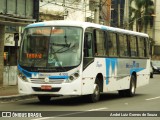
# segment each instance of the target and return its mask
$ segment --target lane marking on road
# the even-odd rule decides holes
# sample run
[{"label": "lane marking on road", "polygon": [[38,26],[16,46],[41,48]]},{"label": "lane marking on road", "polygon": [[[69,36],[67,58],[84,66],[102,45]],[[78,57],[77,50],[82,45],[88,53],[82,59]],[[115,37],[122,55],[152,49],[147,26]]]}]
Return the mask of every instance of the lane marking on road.
[{"label": "lane marking on road", "polygon": [[92,109],[79,112],[75,112],[71,113],[58,115],[54,117],[45,117],[41,118],[31,119],[32,120],[41,120],[52,119],[50,118],[54,119],[54,118],[68,116],[78,114],[84,113],[92,111],[98,111],[107,109],[109,108],[98,108],[96,109]]},{"label": "lane marking on road", "polygon": [[148,101],[151,100],[160,99],[160,96],[157,97],[155,97],[146,99],[144,99]]},{"label": "lane marking on road", "polygon": [[98,111],[106,109],[109,109],[107,108],[97,108],[98,109],[85,110],[88,111]]},{"label": "lane marking on road", "polygon": [[[9,103],[19,102],[24,101],[24,99],[20,100],[16,99],[18,100],[14,99],[13,100],[9,100],[5,102],[3,101],[0,102],[0,103],[4,104]],[[29,101],[37,98],[27,98],[29,99],[25,99],[25,101]]]}]

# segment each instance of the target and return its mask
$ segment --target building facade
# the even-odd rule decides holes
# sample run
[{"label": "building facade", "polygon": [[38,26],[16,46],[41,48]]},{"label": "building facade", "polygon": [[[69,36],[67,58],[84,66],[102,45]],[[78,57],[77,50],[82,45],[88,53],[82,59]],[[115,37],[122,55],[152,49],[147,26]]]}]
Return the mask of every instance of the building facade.
[{"label": "building facade", "polygon": [[38,21],[39,21],[39,0],[1,0],[0,3],[0,84],[7,85],[15,85],[17,81],[16,78],[16,71],[18,52],[21,35],[24,26],[25,26],[28,24]]},{"label": "building facade", "polygon": [[[160,29],[160,15],[159,10],[160,12],[160,6],[159,8],[160,4],[160,0],[154,0],[155,6],[155,13],[154,22],[153,37],[154,41],[155,39],[154,53],[155,56],[160,56],[160,36],[159,37]],[[158,58],[160,61],[160,57]]]},{"label": "building facade", "polygon": [[82,21],[86,20],[83,18],[85,18],[84,13],[85,13],[84,4],[85,4],[84,0],[53,0],[55,1],[51,0],[42,0],[40,3],[40,21],[58,20],[71,20],[78,21]]}]

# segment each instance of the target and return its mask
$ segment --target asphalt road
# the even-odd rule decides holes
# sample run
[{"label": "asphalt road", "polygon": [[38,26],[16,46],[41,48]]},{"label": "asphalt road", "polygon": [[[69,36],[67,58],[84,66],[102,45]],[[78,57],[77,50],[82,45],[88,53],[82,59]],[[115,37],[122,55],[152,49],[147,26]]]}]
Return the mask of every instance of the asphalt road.
[{"label": "asphalt road", "polygon": [[[138,88],[137,88],[135,96],[130,98],[131,97],[119,97],[118,93],[116,92],[109,93],[101,95],[101,98],[99,102],[95,103],[91,103],[87,102],[86,98],[82,97],[66,98],[52,99],[50,103],[44,104],[40,103],[38,99],[36,98],[22,100],[18,101],[14,101],[2,102],[0,104],[0,111],[3,112],[8,112],[12,111],[12,116],[20,115],[19,116],[20,117],[12,118],[9,119],[15,120],[22,120],[20,119],[27,120],[50,120],[54,119],[59,120],[73,120],[77,119],[80,120],[84,119],[101,120],[105,120],[109,119],[114,120],[136,120],[137,118],[140,120],[159,120],[160,118],[160,117],[156,117],[156,115],[160,115],[160,75],[154,75],[154,78],[150,79],[150,83],[148,85]],[[33,116],[31,115],[39,116],[35,118],[32,117],[28,118],[20,118],[21,115],[22,116]],[[4,120],[8,120],[9,118],[4,118],[0,117],[0,119]],[[139,117],[143,115],[148,117]],[[7,113],[3,113],[4,117]],[[125,112],[120,112],[122,111],[127,111]],[[135,113],[134,111],[139,111]],[[48,111],[50,112],[45,112]],[[17,112],[18,114],[15,113]],[[48,116],[51,115],[53,116]],[[112,115],[113,117],[110,116]]]}]

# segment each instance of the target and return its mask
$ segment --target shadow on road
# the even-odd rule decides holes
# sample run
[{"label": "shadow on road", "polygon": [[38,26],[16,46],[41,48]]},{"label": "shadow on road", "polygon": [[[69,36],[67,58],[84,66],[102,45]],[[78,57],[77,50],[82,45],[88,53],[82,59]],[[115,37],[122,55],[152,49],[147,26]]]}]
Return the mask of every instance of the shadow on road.
[{"label": "shadow on road", "polygon": [[[82,105],[89,104],[93,104],[95,103],[91,103],[88,98],[87,96],[76,96],[76,97],[60,98],[52,98],[50,102],[46,103],[42,103],[38,101],[40,100],[36,99],[37,101],[26,103],[28,105],[46,105],[44,106],[48,105],[61,106],[73,106]],[[108,101],[118,100],[131,99],[143,96],[146,94],[137,94],[133,97],[120,97],[119,94],[115,93],[108,93],[106,94],[101,94],[100,100],[98,102],[100,103]]]}]

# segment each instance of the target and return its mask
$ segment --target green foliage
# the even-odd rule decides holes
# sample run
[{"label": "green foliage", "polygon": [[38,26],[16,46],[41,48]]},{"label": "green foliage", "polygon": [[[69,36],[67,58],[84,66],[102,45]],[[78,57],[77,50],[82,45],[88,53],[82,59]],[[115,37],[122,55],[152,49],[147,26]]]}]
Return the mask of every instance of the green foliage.
[{"label": "green foliage", "polygon": [[151,28],[153,25],[153,18],[152,14],[154,14],[154,2],[151,0],[131,0],[130,3],[130,22],[128,22],[132,24],[129,24],[131,30],[132,28],[133,30],[133,24],[135,21],[136,25],[136,31],[141,32],[143,29],[144,27],[144,32],[147,33],[147,28],[149,24]]}]

